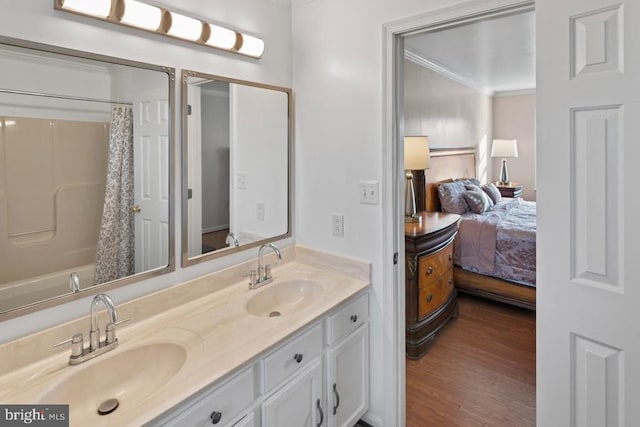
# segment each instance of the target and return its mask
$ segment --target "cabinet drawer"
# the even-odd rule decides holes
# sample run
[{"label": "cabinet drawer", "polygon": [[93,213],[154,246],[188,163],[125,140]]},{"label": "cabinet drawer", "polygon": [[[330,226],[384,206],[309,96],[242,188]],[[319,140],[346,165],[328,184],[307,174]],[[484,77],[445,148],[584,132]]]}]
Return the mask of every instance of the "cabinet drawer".
[{"label": "cabinet drawer", "polygon": [[273,353],[264,360],[265,378],[266,391],[270,390],[284,380],[297,372],[311,361],[322,352],[323,346],[323,333],[322,324],[319,323],[305,333],[289,342]]},{"label": "cabinet drawer", "polygon": [[[221,427],[226,426],[244,410],[251,405],[258,395],[256,384],[256,369],[254,365],[235,375],[226,383],[216,388],[210,393],[198,399],[194,399],[194,403],[185,409],[181,414],[163,425],[184,427],[191,426],[195,427],[216,425]],[[219,412],[219,420],[214,425],[212,418],[215,412]]]},{"label": "cabinet drawer", "polygon": [[330,333],[329,340],[329,344],[333,344],[340,340],[340,339],[359,327],[359,326],[368,321],[368,294],[365,294],[347,305],[338,312],[329,318],[329,329]]},{"label": "cabinet drawer", "polygon": [[418,282],[420,287],[426,286],[435,282],[439,279],[441,275],[453,266],[453,245],[449,244],[448,246],[433,254],[419,258],[419,271]]},{"label": "cabinet drawer", "polygon": [[418,295],[418,318],[420,320],[430,314],[444,303],[446,302],[454,287],[452,269],[450,269],[435,282],[423,287],[420,287]]}]

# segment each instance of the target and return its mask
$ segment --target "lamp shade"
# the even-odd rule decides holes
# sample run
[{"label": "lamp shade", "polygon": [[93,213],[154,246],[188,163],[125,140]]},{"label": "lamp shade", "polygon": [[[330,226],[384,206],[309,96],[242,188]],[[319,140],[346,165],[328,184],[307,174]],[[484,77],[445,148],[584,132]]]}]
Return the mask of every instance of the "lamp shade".
[{"label": "lamp shade", "polygon": [[504,158],[511,157],[518,158],[517,141],[515,140],[505,140],[497,139],[493,141],[491,153],[491,157],[499,157]]},{"label": "lamp shade", "polygon": [[424,136],[409,136],[404,138],[404,146],[405,150],[404,165],[406,170],[422,170],[430,168],[430,157],[428,137]]}]

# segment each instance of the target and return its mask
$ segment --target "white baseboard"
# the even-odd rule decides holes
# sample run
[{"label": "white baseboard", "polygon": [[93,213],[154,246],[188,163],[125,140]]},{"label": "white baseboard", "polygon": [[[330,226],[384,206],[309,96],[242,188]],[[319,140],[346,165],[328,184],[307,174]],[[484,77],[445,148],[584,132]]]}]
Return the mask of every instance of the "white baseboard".
[{"label": "white baseboard", "polygon": [[383,427],[383,422],[381,418],[373,414],[370,413],[372,412],[367,412],[361,419],[365,422],[369,424],[374,427]]},{"label": "white baseboard", "polygon": [[203,228],[202,231],[203,234],[229,229],[229,224],[221,224],[223,225],[219,225],[211,227]]}]

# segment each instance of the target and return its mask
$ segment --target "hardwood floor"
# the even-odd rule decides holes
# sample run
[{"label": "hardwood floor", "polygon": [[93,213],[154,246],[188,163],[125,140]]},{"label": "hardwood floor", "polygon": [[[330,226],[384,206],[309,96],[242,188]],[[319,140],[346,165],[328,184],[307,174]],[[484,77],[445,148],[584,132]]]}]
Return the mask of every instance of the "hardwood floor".
[{"label": "hardwood floor", "polygon": [[419,360],[407,360],[406,382],[407,386],[407,427],[492,426],[535,426],[535,312],[461,294],[459,317],[450,321],[437,335],[427,354]]}]

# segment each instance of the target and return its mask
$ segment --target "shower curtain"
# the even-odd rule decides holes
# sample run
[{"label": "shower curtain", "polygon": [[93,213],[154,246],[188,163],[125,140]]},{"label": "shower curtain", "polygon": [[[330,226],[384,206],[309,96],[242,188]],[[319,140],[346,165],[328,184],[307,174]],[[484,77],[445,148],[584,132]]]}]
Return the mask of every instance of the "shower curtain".
[{"label": "shower curtain", "polygon": [[134,247],[134,214],[132,209],[134,200],[133,123],[133,115],[131,106],[116,105],[112,109],[112,119],[110,129],[107,175],[104,204],[96,257],[96,263],[95,284],[100,284],[134,274],[135,270]]}]

